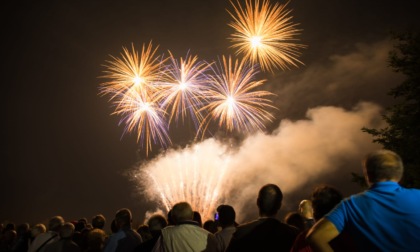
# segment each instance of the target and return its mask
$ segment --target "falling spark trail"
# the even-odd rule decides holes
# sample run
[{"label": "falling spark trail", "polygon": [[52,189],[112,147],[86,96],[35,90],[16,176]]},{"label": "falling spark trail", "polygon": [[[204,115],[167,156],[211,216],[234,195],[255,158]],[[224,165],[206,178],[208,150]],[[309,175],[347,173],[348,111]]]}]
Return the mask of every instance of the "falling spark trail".
[{"label": "falling spark trail", "polygon": [[[226,185],[226,174],[229,169],[229,159],[225,154],[226,150],[214,149],[213,139],[208,142],[192,148],[187,148],[181,151],[172,151],[165,154],[166,158],[159,162],[151,162],[137,171],[140,174],[133,176],[142,179],[139,183],[145,185],[145,190],[150,198],[157,198],[166,211],[169,211],[174,204],[181,201],[187,201],[192,205],[193,209],[201,213],[203,219],[212,219],[217,204],[224,200],[228,191]],[[217,157],[211,153],[219,153]]]}]

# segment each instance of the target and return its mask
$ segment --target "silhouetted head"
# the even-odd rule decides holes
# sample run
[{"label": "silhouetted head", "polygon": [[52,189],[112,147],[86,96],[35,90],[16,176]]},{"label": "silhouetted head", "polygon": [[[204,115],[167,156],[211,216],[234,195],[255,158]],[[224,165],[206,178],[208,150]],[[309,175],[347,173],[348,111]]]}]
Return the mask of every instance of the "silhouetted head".
[{"label": "silhouetted head", "polygon": [[167,219],[168,225],[175,225],[175,224],[171,216],[172,214],[172,209],[170,209],[167,214]]},{"label": "silhouetted head", "polygon": [[192,221],[193,219],[194,214],[191,205],[187,202],[179,202],[173,206],[171,213],[171,217],[175,224],[177,224],[184,221]]},{"label": "silhouetted head", "polygon": [[73,237],[75,230],[75,226],[70,222],[64,223],[59,232],[59,235],[61,239],[71,239]]},{"label": "silhouetted head", "polygon": [[85,229],[87,225],[87,220],[86,218],[82,218],[80,219],[74,224],[73,224],[75,228],[76,233],[77,232],[81,232],[84,228]]},{"label": "silhouetted head", "polygon": [[28,234],[29,230],[30,232],[30,227],[29,223],[23,223],[18,225],[17,224],[16,231],[18,236],[22,236],[23,235]]},{"label": "silhouetted head", "polygon": [[198,211],[194,211],[193,214],[193,220],[197,222],[200,227],[204,226],[203,225],[201,215]]},{"label": "silhouetted head", "polygon": [[153,237],[149,229],[149,226],[146,224],[141,224],[137,229],[136,231],[141,235],[143,242],[149,240]]},{"label": "silhouetted head", "polygon": [[285,216],[284,221],[287,224],[295,227],[300,230],[298,231],[303,231],[305,228],[305,222],[304,218],[300,213],[296,211],[291,211],[293,212],[290,212]]},{"label": "silhouetted head", "polygon": [[104,216],[105,215],[99,214],[95,215],[92,219],[92,227],[95,228],[103,229],[105,225],[106,220]]},{"label": "silhouetted head", "polygon": [[46,227],[43,223],[40,223],[33,225],[30,230],[31,234],[31,237],[34,238],[38,235],[42,233],[45,233],[46,231]]},{"label": "silhouetted head", "polygon": [[115,219],[115,223],[118,229],[119,229],[122,227],[131,227],[132,217],[131,211],[127,208],[122,208],[116,212]]},{"label": "silhouetted head", "polygon": [[401,157],[393,151],[382,149],[383,150],[378,150],[368,154],[363,162],[364,170],[367,184],[385,181],[390,181],[399,182],[403,175],[403,163]]},{"label": "silhouetted head", "polygon": [[148,227],[149,225],[149,230],[152,235],[152,236],[156,236],[160,231],[162,229],[168,225],[167,221],[163,215],[159,214],[155,214],[151,216],[147,222]]},{"label": "silhouetted head", "polygon": [[203,223],[203,228],[211,233],[213,233],[213,234],[218,231],[217,223],[213,220],[208,220]]},{"label": "silhouetted head", "polygon": [[312,193],[311,199],[312,201],[312,205],[314,214],[314,218],[315,220],[319,220],[320,219],[337,205],[343,199],[343,195],[342,194],[339,190],[332,186],[326,185],[320,185],[316,187],[315,187]]},{"label": "silhouetted head", "polygon": [[306,200],[302,200],[299,205],[299,212],[303,217],[308,218],[308,219],[313,217],[313,211],[312,204],[311,200],[310,200],[304,199]]},{"label": "silhouetted head", "polygon": [[261,217],[271,217],[276,215],[277,214],[281,207],[283,196],[282,192],[278,186],[274,184],[266,184],[260,189],[257,200],[257,205],[259,209],[259,213]]},{"label": "silhouetted head", "polygon": [[49,221],[48,226],[48,230],[51,231],[59,232],[59,231],[64,224],[64,218],[60,216],[53,216]]},{"label": "silhouetted head", "polygon": [[87,236],[87,244],[88,248],[93,250],[96,249],[99,251],[102,251],[106,237],[107,237],[106,232],[101,229],[97,228],[90,231],[89,232]]},{"label": "silhouetted head", "polygon": [[219,223],[222,228],[235,225],[235,221],[236,215],[235,211],[233,207],[229,205],[219,205],[217,208],[217,212],[219,217],[218,220]]}]

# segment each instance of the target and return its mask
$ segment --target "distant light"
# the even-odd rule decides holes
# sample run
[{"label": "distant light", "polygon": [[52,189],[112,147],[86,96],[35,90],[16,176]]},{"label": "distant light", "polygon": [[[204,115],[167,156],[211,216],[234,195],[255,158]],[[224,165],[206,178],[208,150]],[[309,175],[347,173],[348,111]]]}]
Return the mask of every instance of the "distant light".
[{"label": "distant light", "polygon": [[234,106],[236,101],[235,100],[232,96],[230,96],[227,98],[227,102],[230,107],[233,107]]},{"label": "distant light", "polygon": [[142,78],[138,76],[137,76],[133,78],[133,81],[135,85],[139,85],[144,82],[143,78]]},{"label": "distant light", "polygon": [[259,36],[254,36],[250,38],[251,44],[253,49],[254,48],[259,47],[261,44],[261,37]]},{"label": "distant light", "polygon": [[151,104],[146,102],[147,103],[143,103],[140,107],[139,105],[139,110],[142,112],[151,112],[153,110],[151,106]]},{"label": "distant light", "polygon": [[179,85],[179,89],[182,90],[184,90],[188,87],[189,83],[187,82],[181,82]]}]

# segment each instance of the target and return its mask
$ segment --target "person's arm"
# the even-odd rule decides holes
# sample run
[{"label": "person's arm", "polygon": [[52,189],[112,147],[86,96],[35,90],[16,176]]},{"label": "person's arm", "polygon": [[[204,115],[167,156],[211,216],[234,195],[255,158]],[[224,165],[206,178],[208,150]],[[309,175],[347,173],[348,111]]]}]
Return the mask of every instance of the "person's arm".
[{"label": "person's arm", "polygon": [[323,218],[315,224],[309,231],[306,237],[306,239],[310,245],[312,249],[316,252],[332,252],[333,250],[329,244],[330,241],[339,235],[339,231],[337,229],[334,224],[327,219]]}]

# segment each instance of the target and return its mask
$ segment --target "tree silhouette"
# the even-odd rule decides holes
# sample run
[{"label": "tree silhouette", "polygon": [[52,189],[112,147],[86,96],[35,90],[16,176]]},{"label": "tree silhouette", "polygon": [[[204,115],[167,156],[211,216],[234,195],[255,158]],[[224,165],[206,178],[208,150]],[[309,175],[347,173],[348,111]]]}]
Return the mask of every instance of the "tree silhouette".
[{"label": "tree silhouette", "polygon": [[[420,32],[403,32],[401,33],[393,33],[392,38],[396,43],[393,50],[389,52],[389,66],[396,72],[402,73],[406,76],[405,80],[399,85],[391,89],[388,94],[397,100],[395,104],[387,108],[384,114],[382,114],[383,119],[387,124],[386,128],[378,129],[362,128],[362,131],[372,135],[375,142],[381,144],[384,148],[392,150],[398,153],[403,159],[405,170],[401,185],[408,187],[420,188],[420,106],[419,102],[420,96]],[[353,174],[353,181],[357,181],[357,175]]]}]

